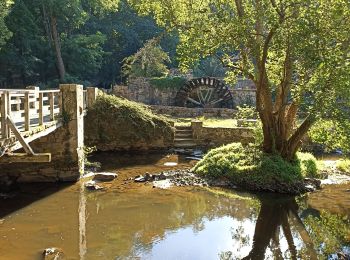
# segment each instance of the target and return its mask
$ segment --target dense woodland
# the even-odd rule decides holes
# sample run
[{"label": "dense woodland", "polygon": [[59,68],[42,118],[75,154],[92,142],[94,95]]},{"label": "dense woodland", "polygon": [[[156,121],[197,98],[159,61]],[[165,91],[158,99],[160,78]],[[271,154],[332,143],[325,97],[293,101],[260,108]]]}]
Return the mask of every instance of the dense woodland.
[{"label": "dense woodland", "polygon": [[159,44],[170,58],[167,62],[167,66],[171,66],[176,62],[175,55],[177,40],[176,35],[165,34],[163,29],[156,25],[152,18],[148,16],[138,16],[124,0],[120,2],[115,1],[81,0],[56,0],[46,1],[16,0],[13,4],[0,2],[0,87],[21,87],[34,84],[44,87],[56,87],[59,82],[77,82],[87,85],[96,85],[102,87],[108,87],[113,84],[124,80],[121,71],[124,59],[135,53],[149,40],[155,37],[159,38]]}]

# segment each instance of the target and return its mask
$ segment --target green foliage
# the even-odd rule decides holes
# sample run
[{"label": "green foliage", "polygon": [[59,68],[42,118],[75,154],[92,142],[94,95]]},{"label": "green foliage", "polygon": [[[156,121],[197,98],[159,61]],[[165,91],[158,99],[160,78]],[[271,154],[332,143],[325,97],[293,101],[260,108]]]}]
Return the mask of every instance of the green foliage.
[{"label": "green foliage", "polygon": [[237,110],[236,117],[238,119],[256,119],[258,116],[258,114],[255,107],[243,104],[242,106],[237,106]]},{"label": "green foliage", "polygon": [[0,2],[0,51],[5,44],[7,40],[11,37],[11,33],[8,29],[5,23],[5,18],[8,13],[9,6],[9,2],[6,0]]},{"label": "green foliage", "polygon": [[[230,78],[242,76],[253,80],[257,86],[257,107],[263,114],[262,123],[272,131],[265,131],[265,149],[270,152],[276,149],[275,141],[290,142],[287,152],[278,151],[284,156],[289,157],[295,154],[295,148],[303,135],[313,123],[314,118],[340,117],[341,113],[349,115],[350,99],[349,27],[350,15],[349,1],[345,0],[275,1],[266,0],[256,1],[209,0],[199,1],[176,0],[128,0],[140,14],[152,15],[159,25],[170,31],[177,30],[180,40],[177,50],[179,55],[180,65],[183,69],[188,69],[205,57],[218,56],[228,69]],[[271,120],[278,113],[284,114],[292,102],[294,107],[304,106],[306,112],[310,115],[301,129],[294,135],[286,137],[280,129],[281,125],[292,126],[290,118],[281,116],[279,120]],[[290,117],[297,117],[291,112]],[[281,145],[277,144],[280,150]]]},{"label": "green foliage", "polygon": [[317,250],[321,254],[326,258],[331,254],[335,253],[342,249],[342,245],[350,243],[350,222],[348,218],[322,211],[321,210],[321,214],[319,218],[311,216],[309,216],[303,221],[314,243]]},{"label": "green foliage", "polygon": [[207,57],[209,58],[201,59],[198,64],[194,67],[193,72],[194,77],[225,77],[226,71],[226,70],[223,66],[223,65],[217,58],[213,57]]},{"label": "green foliage", "polygon": [[[45,1],[17,0],[11,7],[10,12],[7,16],[7,8],[3,11],[4,1],[0,2],[0,46],[7,38],[7,44],[0,48],[0,81],[13,88],[12,78],[19,78],[21,81],[15,80],[19,88],[28,85],[36,85],[56,87],[59,82],[57,74],[56,55],[52,40],[50,15],[54,15],[57,21],[57,28],[62,55],[66,71],[65,79],[60,82],[81,83],[85,85],[97,85],[106,87],[121,81],[121,64],[123,59],[137,52],[147,40],[155,37],[164,31],[149,17],[139,17],[124,0],[53,0]],[[174,58],[177,41],[177,35],[166,34],[159,44]],[[13,36],[8,40],[10,31]],[[6,30],[4,20],[6,21],[6,27],[10,30]]]},{"label": "green foliage", "polygon": [[320,178],[321,177],[316,158],[311,154],[310,153],[306,153],[298,152],[297,155],[297,159],[301,168],[302,175],[305,177],[318,178]]},{"label": "green foliage", "polygon": [[284,185],[292,185],[300,182],[306,176],[313,177],[317,174],[316,159],[310,154],[298,153],[296,160],[292,162],[288,162],[278,155],[268,155],[263,153],[254,146],[244,146],[240,143],[233,143],[212,150],[199,162],[195,166],[192,170],[196,173],[204,175],[208,177],[217,178],[227,177],[235,184],[244,186],[256,190],[277,190]]},{"label": "green foliage", "polygon": [[150,81],[151,85],[154,87],[161,89],[178,89],[180,88],[186,83],[187,79],[184,79],[186,78],[175,76],[177,77],[165,77],[151,78]]},{"label": "green foliage", "polygon": [[310,129],[309,136],[312,142],[320,144],[324,147],[325,151],[331,151],[337,149],[341,149],[343,152],[348,153],[350,152],[350,119],[343,119],[342,122],[335,120],[320,120]]},{"label": "green foliage", "polygon": [[147,41],[143,47],[134,54],[126,58],[123,65],[122,70],[124,76],[135,77],[162,77],[168,73],[167,67],[165,63],[170,61],[168,54],[162,50],[162,49],[158,44],[158,39],[152,39]]},{"label": "green foliage", "polygon": [[80,79],[84,79],[85,77],[89,79],[93,78],[98,72],[102,65],[103,59],[107,54],[103,49],[103,45],[106,40],[106,36],[98,32],[93,35],[81,35],[79,34],[69,38],[65,39],[63,44],[64,52],[63,56],[66,61],[66,67],[72,75]]},{"label": "green foliage", "polygon": [[350,173],[350,159],[341,159],[336,162],[336,168],[341,171],[345,173]]},{"label": "green foliage", "polygon": [[147,106],[111,95],[99,96],[92,108],[89,109],[85,120],[86,124],[85,130],[86,134],[86,138],[88,145],[95,146],[103,145],[108,147],[109,145],[113,146],[136,147],[145,145],[156,140],[162,139],[166,141],[171,142],[174,131],[169,120],[164,117],[153,114]]}]

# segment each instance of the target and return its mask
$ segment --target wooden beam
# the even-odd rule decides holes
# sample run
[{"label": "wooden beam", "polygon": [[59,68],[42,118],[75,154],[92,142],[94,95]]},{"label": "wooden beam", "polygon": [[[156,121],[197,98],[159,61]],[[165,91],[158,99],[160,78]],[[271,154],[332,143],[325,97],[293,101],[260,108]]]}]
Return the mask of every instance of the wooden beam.
[{"label": "wooden beam", "polygon": [[39,121],[39,125],[42,126],[44,122],[43,117],[44,113],[43,115],[43,94],[41,91],[39,94],[39,118],[38,117]]},{"label": "wooden beam", "polygon": [[9,137],[9,135],[6,118],[7,118],[8,111],[8,106],[7,101],[8,103],[7,95],[8,97],[8,92],[3,92],[1,96],[1,136],[4,140],[5,139]]},{"label": "wooden beam", "polygon": [[54,94],[55,93],[51,92],[49,94],[49,101],[50,117],[51,121],[54,121],[55,117],[54,119]]},{"label": "wooden beam", "polygon": [[8,126],[12,131],[16,137],[17,139],[21,144],[23,148],[26,152],[28,154],[34,155],[34,153],[32,149],[22,136],[16,127],[15,124],[7,114],[7,122]]},{"label": "wooden beam", "polygon": [[29,92],[27,92],[25,93],[24,104],[24,109],[25,125],[25,131],[29,131],[30,129],[30,107]]},{"label": "wooden beam", "polygon": [[0,158],[0,163],[42,163],[51,162],[51,154],[49,153],[41,153],[37,154],[29,155],[25,153],[16,153],[9,155],[5,155],[1,157]]}]

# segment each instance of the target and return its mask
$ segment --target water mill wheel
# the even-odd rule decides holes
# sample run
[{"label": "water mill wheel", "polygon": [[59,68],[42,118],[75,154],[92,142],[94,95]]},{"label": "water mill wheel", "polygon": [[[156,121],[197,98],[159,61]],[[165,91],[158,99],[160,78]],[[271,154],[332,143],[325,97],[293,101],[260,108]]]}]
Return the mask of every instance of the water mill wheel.
[{"label": "water mill wheel", "polygon": [[203,108],[233,108],[233,98],[231,93],[228,87],[221,81],[215,78],[205,77],[201,78],[196,78],[189,81],[183,86],[180,89],[177,93],[175,101],[175,106],[187,107],[196,108],[194,107]]}]

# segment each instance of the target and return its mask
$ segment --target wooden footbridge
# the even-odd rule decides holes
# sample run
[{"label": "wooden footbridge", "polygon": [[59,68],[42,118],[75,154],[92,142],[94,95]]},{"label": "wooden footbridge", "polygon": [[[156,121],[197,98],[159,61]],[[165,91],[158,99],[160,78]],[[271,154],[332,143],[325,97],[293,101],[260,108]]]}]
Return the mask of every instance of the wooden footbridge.
[{"label": "wooden footbridge", "polygon": [[[0,162],[4,163],[9,162],[51,162],[51,153],[36,153],[31,147],[29,143],[35,140],[51,133],[61,126],[65,121],[62,104],[62,92],[60,89],[48,90],[41,90],[37,87],[29,87],[26,89],[0,89]],[[89,101],[87,95],[87,91],[83,90],[84,95],[83,113]],[[21,152],[15,152],[19,150]]]}]

